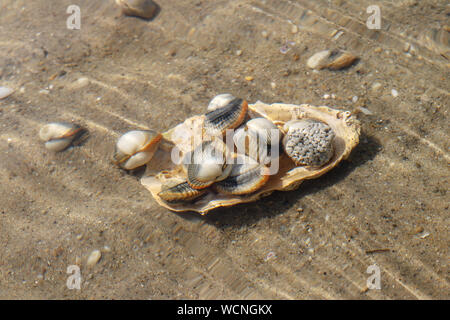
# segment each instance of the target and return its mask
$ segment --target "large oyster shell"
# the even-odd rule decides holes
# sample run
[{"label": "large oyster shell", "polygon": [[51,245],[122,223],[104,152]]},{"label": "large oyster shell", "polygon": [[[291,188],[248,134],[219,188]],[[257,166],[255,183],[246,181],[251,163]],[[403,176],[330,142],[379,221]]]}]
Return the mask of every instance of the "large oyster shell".
[{"label": "large oyster shell", "polygon": [[[317,107],[305,104],[299,105],[276,103],[269,105],[258,101],[254,104],[249,105],[249,118],[264,117],[270,120],[282,129],[285,122],[295,119],[303,119],[307,118],[319,120],[328,124],[333,130],[336,136],[334,140],[335,154],[327,164],[319,168],[305,167],[298,167],[283,153],[280,158],[278,173],[272,176],[264,187],[252,194],[237,196],[217,194],[212,190],[205,195],[193,202],[167,203],[158,196],[161,189],[162,184],[170,180],[181,180],[184,174],[180,166],[173,163],[171,155],[173,148],[168,147],[159,149],[151,162],[147,166],[146,172],[141,182],[151,193],[157,202],[162,206],[174,211],[194,211],[204,214],[215,208],[230,206],[240,203],[252,202],[277,190],[284,191],[296,189],[305,180],[319,177],[333,168],[342,160],[347,158],[352,150],[359,142],[360,129],[359,122],[347,111],[337,110],[324,106]],[[194,116],[175,127],[162,134],[166,140],[171,142],[184,152],[189,152],[193,138],[200,135],[203,120],[203,116]]]}]

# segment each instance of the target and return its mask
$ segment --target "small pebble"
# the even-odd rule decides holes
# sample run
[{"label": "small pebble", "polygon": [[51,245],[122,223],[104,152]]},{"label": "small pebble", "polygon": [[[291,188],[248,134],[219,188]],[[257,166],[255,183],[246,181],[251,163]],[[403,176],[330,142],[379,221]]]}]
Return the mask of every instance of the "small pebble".
[{"label": "small pebble", "polygon": [[338,32],[333,36],[332,40],[336,41],[336,39],[337,41],[339,37],[345,33],[342,31],[340,31]]},{"label": "small pebble", "polygon": [[381,83],[377,82],[374,82],[372,85],[371,89],[374,91],[378,91],[382,86]]},{"label": "small pebble", "polygon": [[330,97],[330,95],[328,94],[324,94],[323,97],[325,99],[329,99]]},{"label": "small pebble", "polygon": [[14,91],[13,89],[6,87],[0,86],[0,100],[5,98],[11,95]]},{"label": "small pebble", "polygon": [[425,229],[421,226],[419,226],[415,228],[413,232],[413,234],[417,234],[423,232],[424,230]]},{"label": "small pebble", "polygon": [[296,34],[298,31],[298,26],[297,25],[293,25],[291,28],[291,32],[292,34]]},{"label": "small pebble", "polygon": [[358,110],[362,112],[363,114],[368,115],[373,115],[373,112],[372,112],[368,109],[364,107],[360,106],[359,108],[358,106]]},{"label": "small pebble", "polygon": [[85,87],[89,85],[90,84],[90,80],[89,79],[85,77],[82,77],[73,82],[71,87],[74,89],[80,89]]},{"label": "small pebble", "polygon": [[382,52],[382,48],[380,47],[376,47],[378,48],[375,48],[374,52],[377,53],[378,53]]},{"label": "small pebble", "polygon": [[236,53],[237,56],[241,56],[242,54],[242,50],[237,50]]},{"label": "small pebble", "polygon": [[92,251],[87,260],[87,267],[92,267],[97,264],[101,257],[101,252],[99,250],[95,250],[93,251]]},{"label": "small pebble", "polygon": [[426,232],[419,237],[422,239],[424,239],[428,237],[429,235],[430,237],[430,233],[428,232]]},{"label": "small pebble", "polygon": [[247,81],[252,81],[255,79],[251,76],[246,76],[245,79]]},{"label": "small pebble", "polygon": [[410,43],[405,43],[405,45],[403,49],[404,52],[408,52],[409,51],[411,47]]},{"label": "small pebble", "polygon": [[51,92],[50,91],[46,89],[43,89],[39,91],[39,94],[43,94],[47,95]]},{"label": "small pebble", "polygon": [[196,31],[196,28],[194,27],[192,27],[188,33],[189,34],[186,36],[191,37],[195,34]]},{"label": "small pebble", "polygon": [[271,88],[274,89],[277,87],[276,83],[275,82],[271,82]]},{"label": "small pebble", "polygon": [[358,101],[358,96],[353,96],[352,98],[352,102],[355,103]]},{"label": "small pebble", "polygon": [[263,38],[267,39],[268,37],[268,32],[266,31],[262,31],[261,34]]},{"label": "small pebble", "polygon": [[398,96],[399,94],[397,90],[396,89],[392,89],[391,92],[391,93],[394,98]]},{"label": "small pebble", "polygon": [[276,257],[276,254],[272,251],[268,253],[265,259],[265,261],[269,261],[271,259]]}]

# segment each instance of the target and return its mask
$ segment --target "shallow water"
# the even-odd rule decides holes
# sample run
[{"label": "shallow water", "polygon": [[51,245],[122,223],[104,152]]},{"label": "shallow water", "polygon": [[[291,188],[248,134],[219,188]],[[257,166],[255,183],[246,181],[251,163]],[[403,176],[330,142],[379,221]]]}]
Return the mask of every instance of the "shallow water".
[{"label": "shallow water", "polygon": [[[122,16],[113,2],[78,0],[81,11],[81,30],[71,30],[66,27],[68,1],[45,1],[3,0],[0,12],[0,85],[16,89],[14,94],[0,101],[0,298],[90,298],[159,299],[163,298],[238,299],[449,299],[448,243],[449,185],[449,85],[448,6],[445,1],[381,1],[381,30],[367,29],[367,8],[372,2],[286,0],[224,1],[163,1],[159,15],[152,21]],[[132,176],[112,166],[110,159],[117,137],[128,130],[151,128],[162,132],[192,115],[204,113],[211,97],[223,92],[254,101],[321,104],[357,113],[364,129],[359,145],[348,160],[321,178],[307,182],[294,192],[278,192],[255,203],[214,211],[204,217],[190,213],[176,214],[159,207],[139,181],[141,171]],[[47,151],[37,136],[41,125],[53,121],[74,121],[89,129],[89,138],[81,145],[57,154]],[[306,67],[306,60],[318,51],[338,47],[360,56],[359,62],[346,70],[314,72]],[[69,290],[66,285],[69,265],[81,266],[81,290]],[[381,269],[381,290],[367,290],[368,267],[375,264]],[[86,268],[87,257],[96,249],[103,253],[93,268]],[[290,49],[280,51],[287,42]]]}]

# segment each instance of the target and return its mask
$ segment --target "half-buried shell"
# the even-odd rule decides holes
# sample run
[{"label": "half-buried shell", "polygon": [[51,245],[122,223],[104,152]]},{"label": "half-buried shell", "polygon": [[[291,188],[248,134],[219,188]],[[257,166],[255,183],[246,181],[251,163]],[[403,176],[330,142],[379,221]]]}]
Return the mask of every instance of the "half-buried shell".
[{"label": "half-buried shell", "polygon": [[82,134],[84,130],[79,126],[72,123],[56,122],[44,125],[40,130],[39,135],[41,140],[45,141],[45,146],[46,148],[55,152],[63,151],[70,146],[72,142]]}]

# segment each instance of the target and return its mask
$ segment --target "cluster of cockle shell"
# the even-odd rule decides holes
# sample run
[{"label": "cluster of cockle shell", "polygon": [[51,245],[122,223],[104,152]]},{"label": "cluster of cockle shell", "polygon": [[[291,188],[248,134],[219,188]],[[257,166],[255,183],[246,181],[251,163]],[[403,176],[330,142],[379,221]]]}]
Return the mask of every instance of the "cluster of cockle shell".
[{"label": "cluster of cockle shell", "polygon": [[202,130],[197,131],[200,136],[192,136],[191,150],[182,155],[182,168],[185,175],[185,181],[180,182],[175,180],[163,184],[158,196],[166,202],[191,201],[201,196],[211,188],[218,194],[229,195],[240,195],[251,194],[263,187],[270,177],[271,173],[269,166],[276,168],[279,157],[281,139],[284,151],[296,165],[313,166],[319,167],[331,160],[334,150],[333,143],[334,135],[333,130],[326,124],[317,120],[293,120],[285,124],[282,131],[271,121],[263,117],[248,119],[248,105],[246,101],[228,94],[224,94],[214,97],[208,107],[208,112],[203,116]]},{"label": "cluster of cockle shell", "polygon": [[[118,139],[113,157],[113,163],[129,171],[147,164],[147,172],[140,182],[149,190],[160,205],[175,211],[193,210],[203,213],[217,207],[253,201],[276,190],[291,190],[297,187],[303,180],[317,177],[328,171],[348,156],[350,152],[359,141],[359,122],[347,112],[324,107],[315,107],[307,105],[267,104],[259,102],[250,106],[245,100],[227,94],[221,94],[212,99],[205,114],[186,119],[184,122],[164,133],[159,133],[152,130],[135,130],[127,132]],[[46,143],[47,148],[57,151],[67,148],[82,130],[78,125],[64,123],[51,123],[41,129],[40,136]]]}]

